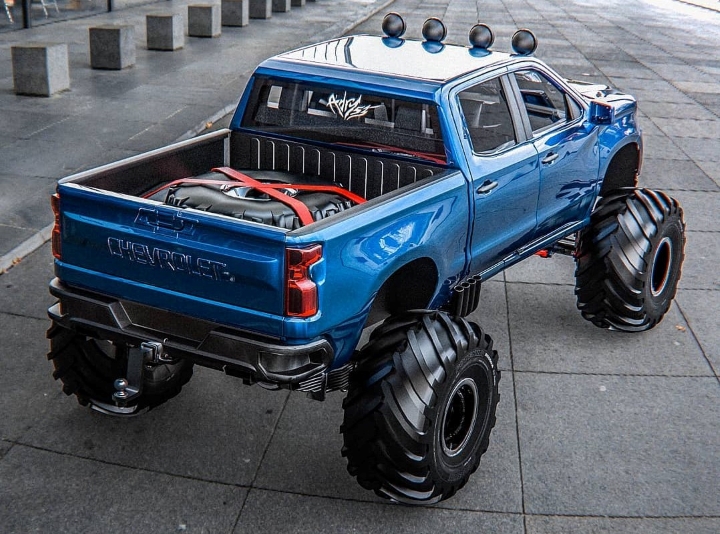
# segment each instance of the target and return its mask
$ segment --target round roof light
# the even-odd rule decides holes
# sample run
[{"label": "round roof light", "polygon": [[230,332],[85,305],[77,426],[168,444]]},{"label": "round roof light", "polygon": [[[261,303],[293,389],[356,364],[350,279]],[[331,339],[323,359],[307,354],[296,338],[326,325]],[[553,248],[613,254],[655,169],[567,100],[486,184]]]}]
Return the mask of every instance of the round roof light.
[{"label": "round roof light", "polygon": [[443,22],[439,19],[435,17],[431,17],[424,22],[422,28],[422,35],[425,40],[431,42],[442,42],[445,38],[447,34],[447,30]]},{"label": "round roof light", "polygon": [[473,48],[486,49],[490,48],[494,42],[494,35],[491,29],[485,24],[479,23],[472,27],[469,33],[469,40],[470,44]]},{"label": "round roof light", "polygon": [[519,55],[531,55],[537,48],[537,40],[534,34],[529,30],[525,29],[521,29],[516,31],[512,38],[512,47],[515,53]]},{"label": "round roof light", "polygon": [[406,25],[404,20],[397,12],[391,12],[386,14],[382,22],[382,30],[386,36],[393,38],[399,38],[406,32]]}]

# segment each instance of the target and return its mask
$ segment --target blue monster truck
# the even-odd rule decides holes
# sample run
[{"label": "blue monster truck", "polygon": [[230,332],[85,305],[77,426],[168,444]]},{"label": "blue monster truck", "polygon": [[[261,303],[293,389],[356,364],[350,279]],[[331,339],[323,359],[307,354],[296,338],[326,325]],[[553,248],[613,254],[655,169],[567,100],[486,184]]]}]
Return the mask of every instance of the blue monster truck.
[{"label": "blue monster truck", "polygon": [[533,254],[567,253],[576,256],[577,304],[583,316],[599,327],[631,332],[650,329],[665,315],[675,294],[684,255],[684,225],[680,205],[666,194],[636,187],[643,149],[634,99],[605,87],[568,81],[531,55],[537,45],[531,32],[519,30],[513,38],[514,54],[491,51],[493,33],[482,23],[471,28],[470,47],[444,44],[445,28],[437,18],[424,22],[424,41],[404,39],[405,22],[394,12],[383,19],[384,37],[352,35],[285,53],[261,63],[249,82],[229,128],[62,179],[52,200],[56,221],[52,237],[56,277],[49,288],[59,302],[50,308],[50,358],[67,394],[101,412],[122,416],[152,408],[174,396],[191,377],[193,364],[215,368],[251,384],[306,392],[320,401],[329,391],[347,391],[342,429],[349,474],[382,497],[406,503],[432,503],[453,495],[477,468],[495,422],[500,374],[491,336],[465,318],[478,307],[482,282]]}]

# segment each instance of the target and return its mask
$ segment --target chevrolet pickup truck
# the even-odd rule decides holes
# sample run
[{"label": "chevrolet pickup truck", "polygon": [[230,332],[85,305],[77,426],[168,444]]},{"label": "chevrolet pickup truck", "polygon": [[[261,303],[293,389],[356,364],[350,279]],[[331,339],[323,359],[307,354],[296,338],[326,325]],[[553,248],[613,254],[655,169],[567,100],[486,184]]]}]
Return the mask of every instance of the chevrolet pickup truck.
[{"label": "chevrolet pickup truck", "polygon": [[220,370],[249,384],[302,391],[321,401],[330,391],[346,391],[342,430],[349,474],[380,496],[406,504],[431,503],[452,496],[477,468],[495,422],[500,374],[491,337],[467,317],[480,305],[482,282],[531,255],[573,254],[576,260],[577,304],[583,316],[600,327],[624,331],[646,331],[663,318],[675,294],[684,255],[684,224],[680,205],[666,194],[637,187],[643,148],[634,99],[604,86],[568,81],[532,55],[537,42],[528,30],[515,33],[512,54],[490,50],[494,35],[481,23],[470,31],[470,46],[446,44],[444,24],[433,18],[423,24],[423,40],[403,39],[405,22],[394,12],[383,20],[384,37],[363,35],[344,37],[283,53],[260,64],[247,84],[229,128],[61,179],[51,203],[56,217],[52,240],[56,276],[49,287],[58,302],[50,308],[50,357],[65,392],[93,409],[116,416],[133,415],[173,398],[190,379],[195,364]]}]

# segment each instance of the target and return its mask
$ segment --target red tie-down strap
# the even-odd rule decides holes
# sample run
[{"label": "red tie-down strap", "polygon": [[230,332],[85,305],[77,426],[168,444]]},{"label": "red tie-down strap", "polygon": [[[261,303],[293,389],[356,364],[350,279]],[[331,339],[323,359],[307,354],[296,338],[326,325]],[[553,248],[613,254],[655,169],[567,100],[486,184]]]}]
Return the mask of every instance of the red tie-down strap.
[{"label": "red tie-down strap", "polygon": [[[272,198],[288,206],[295,212],[303,226],[313,223],[314,219],[307,207],[299,200],[282,193],[278,189],[296,189],[300,191],[313,191],[333,193],[343,197],[359,205],[367,201],[362,197],[342,188],[336,186],[322,185],[274,183],[270,184],[264,183],[231,168],[225,167],[213,168],[211,172],[218,172],[245,186],[254,188],[266,194]],[[227,181],[200,179],[185,178],[173,181],[145,194],[142,198],[149,198],[161,191],[179,185],[189,184],[200,185],[228,185]]]}]

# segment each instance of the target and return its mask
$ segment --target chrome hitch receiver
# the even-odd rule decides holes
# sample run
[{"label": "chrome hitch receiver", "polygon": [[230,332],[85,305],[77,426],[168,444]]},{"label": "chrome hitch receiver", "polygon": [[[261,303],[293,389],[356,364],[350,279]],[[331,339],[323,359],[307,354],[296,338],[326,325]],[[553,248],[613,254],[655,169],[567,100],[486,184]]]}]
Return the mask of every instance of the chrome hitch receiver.
[{"label": "chrome hitch receiver", "polygon": [[114,403],[119,407],[125,407],[134,399],[142,393],[143,381],[143,376],[145,364],[154,364],[163,363],[167,360],[162,343],[156,342],[144,342],[138,347],[130,347],[128,351],[128,357],[126,377],[115,379],[114,386],[116,390],[112,397]]}]

